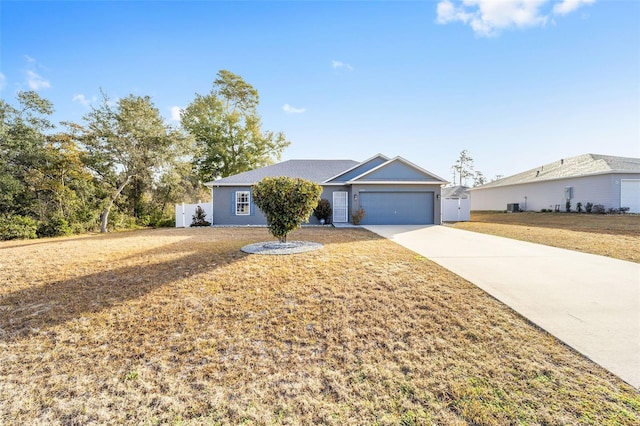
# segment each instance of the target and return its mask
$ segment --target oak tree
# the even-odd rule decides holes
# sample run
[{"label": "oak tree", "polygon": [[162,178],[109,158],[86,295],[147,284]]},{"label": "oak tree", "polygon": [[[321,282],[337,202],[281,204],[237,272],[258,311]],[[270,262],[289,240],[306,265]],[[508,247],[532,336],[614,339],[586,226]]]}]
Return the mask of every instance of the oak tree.
[{"label": "oak tree", "polygon": [[205,95],[196,94],[195,99],[181,113],[181,124],[195,139],[194,168],[201,181],[205,182],[239,173],[271,164],[280,158],[283,151],[290,143],[281,132],[277,133],[261,130],[261,118],[257,111],[259,96],[257,90],[237,75],[222,69],[218,73],[211,92]]}]

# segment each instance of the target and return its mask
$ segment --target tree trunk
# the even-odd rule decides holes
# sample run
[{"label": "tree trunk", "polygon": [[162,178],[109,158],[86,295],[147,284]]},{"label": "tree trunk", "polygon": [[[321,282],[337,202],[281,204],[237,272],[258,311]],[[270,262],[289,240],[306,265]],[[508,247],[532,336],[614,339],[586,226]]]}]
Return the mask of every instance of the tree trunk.
[{"label": "tree trunk", "polygon": [[133,176],[134,175],[129,175],[125,180],[120,186],[111,198],[110,202],[108,204],[103,211],[101,215],[101,233],[108,233],[107,228],[108,216],[111,208],[116,199],[120,194],[128,183],[129,183]]}]

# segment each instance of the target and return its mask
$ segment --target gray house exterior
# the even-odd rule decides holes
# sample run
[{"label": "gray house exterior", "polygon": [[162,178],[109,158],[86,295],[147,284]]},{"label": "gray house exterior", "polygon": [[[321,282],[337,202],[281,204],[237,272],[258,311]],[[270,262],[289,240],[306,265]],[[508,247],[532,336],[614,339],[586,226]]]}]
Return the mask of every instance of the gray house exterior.
[{"label": "gray house exterior", "polygon": [[537,211],[548,209],[565,211],[566,202],[571,201],[571,209],[575,210],[578,202],[582,203],[583,209],[587,202],[603,205],[605,209],[614,208],[629,207],[631,212],[640,213],[640,158],[619,157],[593,154],[585,154],[579,156],[563,159],[471,189],[471,210],[505,210],[508,204],[518,203],[521,210]]},{"label": "gray house exterior", "polygon": [[[331,203],[333,214],[331,219],[332,223],[350,223],[352,213],[362,207],[366,213],[361,224],[441,224],[441,186],[447,182],[439,177],[400,157],[391,158],[379,154],[362,162],[350,160],[291,160],[206,183],[212,192],[213,223],[217,225],[266,225],[266,218],[253,202],[252,186],[264,178],[282,176],[307,179],[321,185],[323,189],[321,197],[327,199]],[[308,223],[317,224],[317,219],[311,215]]]}]

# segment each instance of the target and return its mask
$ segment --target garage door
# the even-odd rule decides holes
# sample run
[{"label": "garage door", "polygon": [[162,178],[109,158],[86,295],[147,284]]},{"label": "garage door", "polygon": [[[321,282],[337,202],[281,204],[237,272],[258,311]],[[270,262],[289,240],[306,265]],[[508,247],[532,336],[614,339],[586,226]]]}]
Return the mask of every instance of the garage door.
[{"label": "garage door", "polygon": [[629,207],[631,212],[636,213],[640,213],[640,180],[634,179],[627,180],[621,180],[621,203],[620,207]]},{"label": "garage door", "polygon": [[434,224],[433,192],[360,192],[360,206],[367,212],[361,224]]}]

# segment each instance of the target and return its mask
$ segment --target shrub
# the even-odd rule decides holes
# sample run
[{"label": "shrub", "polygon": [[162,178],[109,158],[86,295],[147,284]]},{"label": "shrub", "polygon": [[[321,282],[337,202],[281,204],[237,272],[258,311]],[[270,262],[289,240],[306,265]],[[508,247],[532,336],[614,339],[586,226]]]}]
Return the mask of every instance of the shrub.
[{"label": "shrub", "polygon": [[571,201],[569,200],[567,200],[565,204],[565,209],[567,213],[571,212]]},{"label": "shrub", "polygon": [[194,215],[192,215],[192,220],[191,227],[201,227],[210,226],[211,222],[207,221],[206,218],[206,214],[204,210],[199,204],[196,208]]},{"label": "shrub", "polygon": [[27,239],[33,239],[37,238],[37,225],[36,221],[28,217],[20,216],[7,216],[3,217],[0,217],[0,240]]},{"label": "shrub", "polygon": [[606,212],[604,205],[598,204],[592,206],[592,212],[595,214],[605,214]]},{"label": "shrub", "polygon": [[576,211],[579,213],[583,212],[582,211],[582,203],[580,202],[578,202],[576,206]]},{"label": "shrub", "polygon": [[314,209],[318,204],[323,189],[320,185],[300,178],[278,177],[266,177],[253,187],[254,202],[266,216],[268,227],[271,234],[282,242],[286,242],[287,235],[292,231],[299,228],[303,222],[307,222]]},{"label": "shrub", "polygon": [[73,230],[66,219],[60,216],[54,216],[47,222],[42,222],[37,230],[37,237],[50,237],[65,236],[73,234]]},{"label": "shrub", "polygon": [[319,220],[324,219],[327,223],[332,213],[331,203],[326,199],[319,199],[318,204],[314,210],[313,215]]},{"label": "shrub", "polygon": [[594,205],[590,202],[587,202],[585,206],[585,209],[586,213],[591,213]]},{"label": "shrub", "polygon": [[365,210],[361,207],[352,213],[352,221],[354,225],[359,225],[365,216],[366,214]]},{"label": "shrub", "polygon": [[172,217],[168,218],[161,218],[157,220],[153,226],[156,228],[169,227],[175,227],[175,217]]}]

